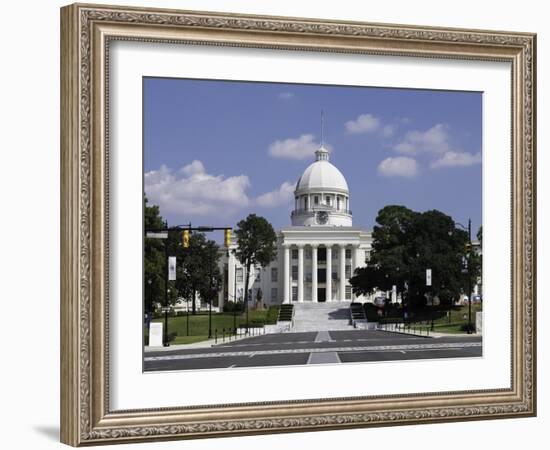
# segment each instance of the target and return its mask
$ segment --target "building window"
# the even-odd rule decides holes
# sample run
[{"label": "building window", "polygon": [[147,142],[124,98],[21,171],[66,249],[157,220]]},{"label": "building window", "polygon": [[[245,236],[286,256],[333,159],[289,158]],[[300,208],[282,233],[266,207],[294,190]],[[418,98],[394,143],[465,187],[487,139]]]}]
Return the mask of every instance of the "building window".
[{"label": "building window", "polygon": [[325,201],[326,205],[330,206],[331,204],[331,198],[330,196],[326,196]]},{"label": "building window", "polygon": [[338,278],[337,272],[332,272],[332,280],[337,280]]},{"label": "building window", "polygon": [[297,301],[297,297],[298,291],[297,286],[293,286],[292,289],[292,301]]},{"label": "building window", "polygon": [[292,249],[292,259],[294,260],[298,259],[298,250],[296,249]]},{"label": "building window", "polygon": [[326,256],[327,252],[326,251],[326,247],[320,247],[318,250],[318,261],[321,262],[326,262]]},{"label": "building window", "polygon": [[261,272],[259,269],[258,271],[255,278],[255,282],[260,282],[261,280]]},{"label": "building window", "polygon": [[308,198],[306,195],[304,198],[304,209],[307,210],[308,210]]},{"label": "building window", "polygon": [[306,259],[311,259],[312,257],[312,252],[311,248],[307,247],[305,250],[305,255]]},{"label": "building window", "polygon": [[292,266],[292,280],[294,280],[294,281],[298,279],[298,266]]},{"label": "building window", "polygon": [[365,251],[365,255],[364,258],[366,264],[370,259],[370,253],[367,249],[367,251]]},{"label": "building window", "polygon": [[341,206],[341,199],[339,195],[337,198],[337,210],[340,210]]},{"label": "building window", "polygon": [[242,283],[243,281],[243,268],[237,268],[236,271],[236,280],[238,283]]},{"label": "building window", "polygon": [[352,295],[352,293],[351,286],[347,285],[345,288],[345,298],[347,299],[351,299]]},{"label": "building window", "polygon": [[276,288],[272,288],[271,291],[271,301],[272,303],[276,303],[278,299],[278,289]]},{"label": "building window", "polygon": [[317,205],[319,204],[319,198],[318,196],[314,196],[314,204]]},{"label": "building window", "polygon": [[350,265],[346,265],[345,270],[345,278],[347,279],[351,278],[351,267]]},{"label": "building window", "polygon": [[351,259],[351,249],[348,249],[348,247],[345,251],[345,255],[346,259]]},{"label": "building window", "polygon": [[271,270],[271,281],[274,282],[278,282],[278,271],[277,267],[272,267]]}]

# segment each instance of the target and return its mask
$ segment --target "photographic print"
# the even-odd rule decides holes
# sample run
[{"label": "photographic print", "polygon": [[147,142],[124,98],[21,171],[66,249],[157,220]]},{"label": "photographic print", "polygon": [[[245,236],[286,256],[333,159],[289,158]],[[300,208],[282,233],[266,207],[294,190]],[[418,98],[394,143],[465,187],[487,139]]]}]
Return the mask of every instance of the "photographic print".
[{"label": "photographic print", "polygon": [[482,92],[475,92],[147,77],[143,79],[143,269],[143,318],[144,371],[198,370],[300,365],[365,363],[450,358],[477,358],[483,356],[482,203]]},{"label": "photographic print", "polygon": [[536,34],[530,33],[205,12],[74,4],[61,9],[61,441],[73,446],[521,417],[536,416]]}]

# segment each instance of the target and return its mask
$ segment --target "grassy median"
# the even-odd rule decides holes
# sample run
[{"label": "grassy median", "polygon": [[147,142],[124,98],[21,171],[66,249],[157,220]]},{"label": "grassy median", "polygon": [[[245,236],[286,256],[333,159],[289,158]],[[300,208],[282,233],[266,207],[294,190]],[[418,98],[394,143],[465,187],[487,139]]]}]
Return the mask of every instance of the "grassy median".
[{"label": "grassy median", "polygon": [[[168,335],[176,334],[171,344],[188,344],[202,341],[208,339],[209,325],[209,315],[208,311],[201,311],[194,315],[190,313],[188,317],[186,313],[176,316],[170,316],[168,319]],[[212,313],[212,335],[217,331],[219,337],[223,333],[228,334],[237,327],[238,328],[246,325],[246,313],[241,313]],[[251,309],[248,313],[248,321],[249,327],[261,327],[267,324],[275,324],[277,320],[279,306],[273,306],[268,309]],[[152,321],[164,323],[164,318],[157,318]],[[147,336],[147,329],[145,329],[145,336]]]}]

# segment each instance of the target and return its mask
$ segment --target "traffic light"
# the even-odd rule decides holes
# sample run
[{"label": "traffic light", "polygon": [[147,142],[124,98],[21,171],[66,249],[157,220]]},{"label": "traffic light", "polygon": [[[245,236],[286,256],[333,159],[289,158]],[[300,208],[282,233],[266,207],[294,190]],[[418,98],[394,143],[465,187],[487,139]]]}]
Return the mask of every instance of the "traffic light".
[{"label": "traffic light", "polygon": [[471,249],[471,245],[470,243],[466,243],[465,246],[465,251],[469,253]]},{"label": "traffic light", "polygon": [[225,247],[229,248],[231,244],[231,229],[225,229],[224,232],[224,243]]},{"label": "traffic light", "polygon": [[182,242],[183,248],[189,248],[190,242],[190,231],[188,230],[183,230],[182,235]]}]

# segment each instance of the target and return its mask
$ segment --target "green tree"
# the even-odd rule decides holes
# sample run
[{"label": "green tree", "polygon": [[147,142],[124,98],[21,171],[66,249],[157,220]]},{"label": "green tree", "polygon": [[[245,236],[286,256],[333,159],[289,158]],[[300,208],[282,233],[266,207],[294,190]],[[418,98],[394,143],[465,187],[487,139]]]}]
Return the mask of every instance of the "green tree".
[{"label": "green tree", "polygon": [[221,288],[221,275],[218,263],[220,254],[218,245],[213,240],[207,240],[203,233],[195,233],[191,234],[188,248],[184,248],[181,244],[181,236],[176,233],[172,233],[175,239],[172,243],[174,247],[178,263],[176,280],[175,284],[178,292],[187,302],[192,301],[192,313],[196,315],[196,303],[193,301],[198,293],[202,299],[209,303],[213,302]]},{"label": "green tree", "polygon": [[[155,311],[155,306],[163,302],[165,285],[164,272],[165,268],[163,240],[156,239],[144,238],[144,282],[145,304],[145,311],[150,312]],[[155,205],[148,206],[148,200],[144,195],[144,227],[145,231],[159,230],[165,227],[164,221],[160,215],[159,207]]]},{"label": "green tree", "polygon": [[[390,290],[394,284],[402,296],[405,305],[414,306],[425,303],[425,294],[438,295],[442,301],[448,301],[467,285],[467,278],[463,272],[462,259],[465,254],[467,235],[463,230],[456,228],[452,218],[437,210],[427,211],[423,213],[415,212],[403,206],[389,205],[380,210],[376,219],[377,224],[373,230],[373,240],[371,256],[367,266],[356,270],[350,281],[355,295],[367,295],[379,290]],[[426,271],[429,267],[432,271],[432,287],[426,287]]]},{"label": "green tree", "polygon": [[412,225],[415,219],[416,213],[403,206],[395,205],[389,205],[380,210],[376,219],[376,224],[373,229],[373,239],[371,255],[367,266],[359,268],[355,271],[355,275],[350,280],[354,292],[358,295],[368,295],[378,290],[389,291],[395,284],[399,292],[403,292],[409,278],[410,268],[413,262],[408,257],[408,247]]},{"label": "green tree", "polygon": [[244,296],[245,308],[247,308],[249,297],[249,292],[248,288],[251,266],[257,266],[266,267],[275,259],[277,254],[276,247],[277,236],[271,224],[264,218],[251,213],[247,218],[238,222],[235,232],[237,240],[237,249],[234,254],[246,270]]},{"label": "green tree", "polygon": [[[455,296],[467,286],[467,280],[463,268],[463,260],[465,253],[468,236],[465,231],[456,227],[455,222],[451,217],[437,210],[432,210],[416,214],[411,231],[409,245],[408,258],[414,263],[409,266],[410,274],[410,284],[409,288],[411,295],[410,300],[412,304],[422,303],[426,292],[433,296],[437,295],[443,303],[450,303]],[[426,271],[429,267],[432,272],[432,287],[426,287]]]}]

